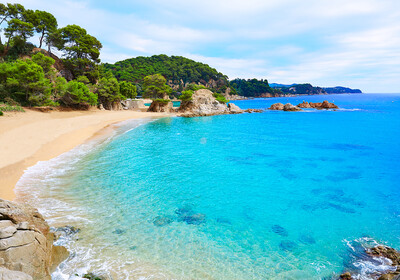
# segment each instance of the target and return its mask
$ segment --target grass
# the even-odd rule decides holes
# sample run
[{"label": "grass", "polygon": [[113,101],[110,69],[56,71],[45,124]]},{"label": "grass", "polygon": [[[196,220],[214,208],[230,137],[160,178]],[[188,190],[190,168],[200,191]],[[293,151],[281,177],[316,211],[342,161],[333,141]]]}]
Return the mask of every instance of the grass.
[{"label": "grass", "polygon": [[6,112],[25,112],[23,108],[22,107],[18,105],[14,105],[14,106],[4,103],[0,103],[0,111],[1,113]]}]

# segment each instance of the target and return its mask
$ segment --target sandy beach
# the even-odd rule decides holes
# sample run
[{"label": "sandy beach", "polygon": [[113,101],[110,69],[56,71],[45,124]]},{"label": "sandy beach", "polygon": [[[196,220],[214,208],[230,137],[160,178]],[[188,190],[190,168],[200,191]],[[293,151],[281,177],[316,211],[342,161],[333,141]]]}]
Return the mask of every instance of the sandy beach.
[{"label": "sandy beach", "polygon": [[26,112],[14,112],[6,113],[0,119],[0,197],[4,199],[11,200],[15,199],[14,187],[27,168],[34,165],[39,161],[43,161],[48,160],[70,150],[96,135],[100,131],[110,125],[124,120],[153,117],[164,117],[169,115],[162,113],[153,113],[129,111],[101,111],[96,109],[88,111],[73,111],[69,112],[55,111],[44,113],[26,109]]}]

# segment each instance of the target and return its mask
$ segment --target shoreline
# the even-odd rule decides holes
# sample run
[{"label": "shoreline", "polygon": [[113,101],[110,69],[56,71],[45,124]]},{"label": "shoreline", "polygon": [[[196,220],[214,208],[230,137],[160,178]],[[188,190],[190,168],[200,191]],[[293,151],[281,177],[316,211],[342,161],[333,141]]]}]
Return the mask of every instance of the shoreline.
[{"label": "shoreline", "polygon": [[0,119],[0,197],[7,200],[13,200],[17,197],[14,190],[17,183],[27,168],[31,167],[40,161],[46,161],[58,156],[89,140],[102,134],[103,130],[109,128],[114,124],[127,120],[133,119],[154,118],[173,116],[172,114],[129,111],[103,111],[95,109],[87,111],[72,111],[68,112],[58,111],[54,111],[46,113],[25,109],[26,112],[14,112],[6,113]]}]

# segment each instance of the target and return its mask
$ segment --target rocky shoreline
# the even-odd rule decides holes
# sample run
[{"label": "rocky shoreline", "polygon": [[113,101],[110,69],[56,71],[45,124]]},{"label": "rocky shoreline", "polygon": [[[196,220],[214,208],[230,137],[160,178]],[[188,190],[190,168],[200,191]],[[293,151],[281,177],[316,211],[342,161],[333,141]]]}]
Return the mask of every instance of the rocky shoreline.
[{"label": "rocky shoreline", "polygon": [[68,258],[69,254],[66,248],[61,246],[54,246],[55,236],[50,230],[49,226],[42,216],[37,210],[24,204],[20,204],[0,199],[0,279],[5,280],[51,280],[51,274],[61,262]]},{"label": "rocky shoreline", "polygon": [[320,103],[315,103],[303,101],[303,103],[301,103],[295,106],[290,103],[285,104],[285,105],[281,103],[276,103],[270,106],[269,110],[290,111],[302,111],[302,109],[316,109],[318,110],[339,109],[339,107],[333,103],[331,103],[325,100],[326,101],[324,101]]}]

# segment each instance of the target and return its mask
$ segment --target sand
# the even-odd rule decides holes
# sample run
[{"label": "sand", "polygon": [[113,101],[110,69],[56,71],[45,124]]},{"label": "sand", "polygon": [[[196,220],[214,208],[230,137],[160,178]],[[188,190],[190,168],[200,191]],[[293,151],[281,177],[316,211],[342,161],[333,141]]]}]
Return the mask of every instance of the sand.
[{"label": "sand", "polygon": [[26,109],[25,113],[19,112],[5,113],[5,115],[0,117],[0,198],[11,200],[15,199],[14,187],[27,168],[34,165],[39,161],[46,161],[72,149],[76,146],[81,144],[93,137],[101,130],[115,123],[130,119],[146,118],[153,117],[164,117],[170,115],[163,113],[153,113],[129,111],[102,111],[95,109],[88,111],[73,111],[69,112],[53,111],[44,113]]}]

